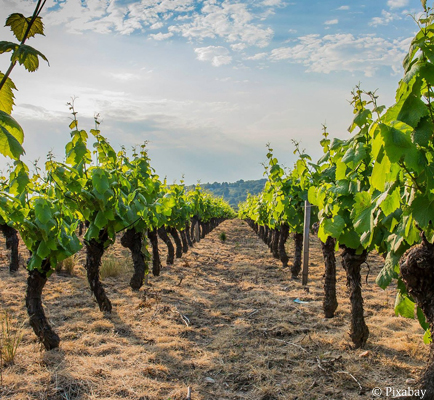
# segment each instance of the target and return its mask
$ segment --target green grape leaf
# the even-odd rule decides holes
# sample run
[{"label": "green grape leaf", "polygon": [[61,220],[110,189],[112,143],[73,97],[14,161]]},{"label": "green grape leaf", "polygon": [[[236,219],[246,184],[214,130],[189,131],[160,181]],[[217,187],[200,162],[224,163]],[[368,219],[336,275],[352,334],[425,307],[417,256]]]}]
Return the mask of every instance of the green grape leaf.
[{"label": "green grape leaf", "polygon": [[377,202],[384,213],[386,217],[387,216],[394,212],[394,211],[400,207],[400,188],[398,187],[391,192],[393,193],[384,192],[387,194],[386,195],[383,201],[379,202]]},{"label": "green grape leaf", "polygon": [[23,130],[16,120],[10,115],[6,112],[0,111],[0,126],[1,126],[7,129],[10,133],[20,144],[23,143],[24,139],[24,134]]},{"label": "green grape leaf", "polygon": [[14,52],[11,58],[11,62],[18,62],[26,68],[29,72],[33,72],[37,70],[39,66],[39,57],[43,58],[48,64],[48,59],[42,53],[30,46],[26,45],[20,45]]},{"label": "green grape leaf", "polygon": [[[12,111],[14,104],[14,97],[13,90],[17,90],[16,86],[10,78],[7,78],[5,82],[0,91],[0,111],[2,111],[8,114],[10,114]],[[4,74],[0,72],[0,81],[4,79]]]},{"label": "green grape leaf", "polygon": [[425,332],[424,337],[423,335],[423,340],[424,344],[430,344],[432,341],[431,333],[430,329],[427,329]]},{"label": "green grape leaf", "polygon": [[27,265],[27,270],[31,271],[35,269],[39,269],[40,268],[42,264],[42,260],[37,254],[33,253],[29,263]]},{"label": "green grape leaf", "polygon": [[413,143],[417,144],[423,147],[429,146],[428,145],[434,131],[434,125],[429,117],[422,118],[412,134],[412,139]]},{"label": "green grape leaf", "polygon": [[41,241],[39,245],[36,254],[37,252],[38,257],[42,258],[40,259],[45,259],[51,252],[50,248],[48,247],[44,241]]},{"label": "green grape leaf", "polygon": [[19,159],[22,154],[24,154],[24,150],[22,146],[8,130],[2,126],[0,126],[0,154],[5,155],[3,156],[9,157],[16,160]]},{"label": "green grape leaf", "polygon": [[100,231],[100,227],[99,229],[94,223],[91,223],[88,228],[84,237],[84,240],[89,241],[92,239],[97,239]]},{"label": "green grape leaf", "polygon": [[359,111],[355,117],[351,125],[348,129],[349,132],[352,132],[356,126],[361,127],[367,123],[369,117],[370,119],[371,117],[371,111],[368,109],[362,109],[364,110]]},{"label": "green grape leaf", "polygon": [[26,189],[26,187],[30,181],[28,174],[28,168],[23,162],[19,161],[15,161],[15,168],[11,174],[11,179],[9,187],[9,192],[14,195],[22,195]]},{"label": "green grape leaf", "polygon": [[430,201],[426,198],[421,196],[414,199],[410,206],[413,218],[419,226],[419,227],[423,229],[429,225],[430,221],[434,223],[434,201]]},{"label": "green grape leaf", "polygon": [[[366,192],[360,192],[355,195],[355,203],[351,215],[353,219],[354,229],[359,235],[363,236],[364,241],[360,240],[360,243],[364,245],[368,245],[371,239],[372,228],[373,224],[373,211],[375,208],[375,204],[371,200],[371,196]],[[369,233],[365,235],[365,233]]]},{"label": "green grape leaf", "polygon": [[329,218],[325,219],[322,225],[324,234],[322,238],[320,239],[324,242],[327,240],[327,236],[331,236],[335,238],[339,238],[345,226],[345,220],[339,215],[337,215],[332,218]]},{"label": "green grape leaf", "polygon": [[356,249],[356,250],[360,248],[361,244],[359,235],[353,230],[346,230],[339,238],[339,243],[344,245],[349,248]]},{"label": "green grape leaf", "polygon": [[103,194],[108,190],[110,186],[106,171],[105,171],[101,168],[95,168],[92,172],[92,183],[94,187],[98,193]]},{"label": "green grape leaf", "polygon": [[426,318],[421,308],[419,307],[417,307],[417,317],[420,324],[423,329],[426,330],[429,328],[429,324],[426,320]]},{"label": "green grape leaf", "polygon": [[73,120],[69,126],[69,127],[71,130],[77,127],[77,120]]},{"label": "green grape leaf", "polygon": [[0,41],[0,54],[12,51],[13,53],[19,46],[19,45],[15,43],[6,41]]},{"label": "green grape leaf", "polygon": [[385,187],[385,183],[387,178],[387,174],[390,170],[391,163],[387,157],[383,157],[382,162],[375,161],[371,176],[371,183],[373,187],[378,190],[383,191]]},{"label": "green grape leaf", "polygon": [[103,229],[108,223],[108,219],[107,219],[102,211],[99,211],[96,216],[94,223],[99,229]]},{"label": "green grape leaf", "polygon": [[[32,17],[25,17],[19,13],[14,13],[7,18],[5,26],[9,26],[17,40],[21,42],[24,38],[24,36],[28,28],[28,24],[32,21]],[[27,35],[27,39],[33,37],[37,34],[44,35],[44,28],[41,17],[36,17]]]},{"label": "green grape leaf", "polygon": [[[406,127],[404,125],[404,131],[391,126],[388,126],[384,124],[380,124],[380,132],[382,136],[385,143],[385,151],[387,155],[391,162],[398,162],[406,153],[412,146],[410,137],[406,135],[405,130]],[[398,128],[402,128],[399,123],[397,126]]]},{"label": "green grape leaf", "polygon": [[24,134],[22,129],[15,119],[5,112],[0,110],[0,154],[2,154],[13,159],[19,159],[22,154],[24,154],[24,150],[21,144],[24,139]]},{"label": "green grape leaf", "polygon": [[397,119],[403,122],[412,127],[416,127],[419,122],[421,118],[425,117],[429,112],[428,108],[424,102],[414,94],[410,94],[405,101],[397,117]]},{"label": "green grape leaf", "polygon": [[400,315],[406,318],[414,318],[415,304],[413,301],[411,301],[407,295],[402,293],[398,291],[395,302],[395,313],[396,315]]},{"label": "green grape leaf", "polygon": [[49,202],[46,200],[41,198],[37,198],[39,199],[36,199],[34,204],[35,214],[36,218],[44,224],[47,224],[53,217],[53,216]]},{"label": "green grape leaf", "polygon": [[72,141],[67,144],[65,148],[66,150],[66,157],[67,155],[66,162],[70,165],[77,165],[84,160],[87,161],[90,159],[90,153],[86,145],[85,141],[78,139],[76,142]]},{"label": "green grape leaf", "polygon": [[376,282],[382,289],[386,289],[392,281],[393,279],[397,279],[398,275],[395,269],[399,262],[400,256],[392,252],[388,252],[385,262],[384,266],[376,278]]}]

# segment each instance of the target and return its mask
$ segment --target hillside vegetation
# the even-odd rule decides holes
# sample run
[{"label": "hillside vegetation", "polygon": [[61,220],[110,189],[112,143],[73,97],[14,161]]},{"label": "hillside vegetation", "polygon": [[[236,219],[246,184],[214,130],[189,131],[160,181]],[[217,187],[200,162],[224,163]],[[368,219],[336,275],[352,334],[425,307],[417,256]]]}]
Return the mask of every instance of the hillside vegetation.
[{"label": "hillside vegetation", "polygon": [[211,192],[213,195],[221,197],[231,205],[234,209],[238,209],[238,204],[245,201],[249,193],[253,195],[259,194],[263,190],[266,180],[267,179],[251,180],[245,181],[241,179],[233,183],[224,182],[219,184],[218,182],[201,184],[201,187],[207,191]]}]

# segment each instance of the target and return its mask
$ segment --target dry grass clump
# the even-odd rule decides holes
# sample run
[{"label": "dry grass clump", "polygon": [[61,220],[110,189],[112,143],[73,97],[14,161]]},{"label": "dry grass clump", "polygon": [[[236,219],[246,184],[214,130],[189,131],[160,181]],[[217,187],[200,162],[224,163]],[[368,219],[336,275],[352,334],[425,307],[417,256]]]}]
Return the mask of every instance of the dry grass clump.
[{"label": "dry grass clump", "polygon": [[22,324],[12,317],[11,313],[7,310],[3,310],[0,314],[0,352],[1,364],[13,364],[18,348],[22,340],[23,334]]},{"label": "dry grass clump", "polygon": [[55,269],[57,273],[64,273],[68,275],[73,275],[74,269],[77,263],[77,255],[75,254],[66,259],[62,261],[61,261],[57,264]]},{"label": "dry grass clump", "polygon": [[101,279],[114,278],[124,274],[130,271],[131,269],[130,265],[126,261],[124,258],[117,258],[112,254],[110,254],[103,258],[101,264],[100,271],[100,275]]}]

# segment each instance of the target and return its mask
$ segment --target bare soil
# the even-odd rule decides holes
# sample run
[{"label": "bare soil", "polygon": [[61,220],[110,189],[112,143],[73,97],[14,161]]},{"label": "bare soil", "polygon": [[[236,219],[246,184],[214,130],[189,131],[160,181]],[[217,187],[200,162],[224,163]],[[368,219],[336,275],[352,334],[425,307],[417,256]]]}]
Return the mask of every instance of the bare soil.
[{"label": "bare soil", "polygon": [[[2,238],[0,257],[0,308],[10,310],[18,324],[23,324],[24,337],[13,365],[3,366],[0,399],[48,399],[53,400],[98,399],[173,400],[187,399],[187,387],[191,387],[191,400],[357,399],[371,397],[374,387],[402,389],[412,385],[423,369],[428,350],[422,340],[423,332],[417,321],[394,316],[395,289],[382,290],[373,282],[383,264],[379,256],[369,256],[370,272],[367,285],[363,279],[363,294],[365,301],[365,314],[370,336],[365,349],[353,350],[348,334],[350,315],[344,271],[339,265],[337,286],[339,307],[334,319],[324,319],[322,309],[323,276],[324,264],[318,239],[311,236],[310,274],[308,288],[303,288],[300,280],[290,280],[290,269],[282,269],[280,262],[272,258],[268,249],[243,221],[231,220],[223,223],[172,266],[163,268],[161,277],[149,277],[149,284],[136,293],[130,290],[131,264],[128,252],[117,244],[109,253],[127,267],[120,276],[103,280],[114,309],[111,315],[101,313],[90,293],[82,265],[75,266],[73,276],[53,273],[44,291],[45,311],[62,341],[59,349],[48,352],[43,350],[29,327],[24,302],[27,272],[22,268],[13,276],[7,271],[8,257]],[[223,243],[219,238],[220,232],[226,232],[227,239]],[[288,239],[288,253],[292,253],[293,243]],[[160,242],[160,247],[164,261],[164,243]],[[82,254],[77,260],[84,265]],[[298,304],[296,298],[306,303]]]}]

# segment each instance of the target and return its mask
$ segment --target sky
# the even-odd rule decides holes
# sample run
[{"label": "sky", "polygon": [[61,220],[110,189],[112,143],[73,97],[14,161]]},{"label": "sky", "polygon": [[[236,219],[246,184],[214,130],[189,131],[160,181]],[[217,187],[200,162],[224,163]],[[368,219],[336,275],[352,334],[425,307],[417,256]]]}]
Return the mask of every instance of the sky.
[{"label": "sky", "polygon": [[[38,158],[41,167],[49,150],[61,161],[69,138],[70,113],[66,104],[74,98],[80,129],[92,130],[94,115],[99,114],[101,132],[116,149],[130,149],[146,141],[152,165],[160,177],[172,182],[184,179],[187,184],[202,182],[230,182],[262,178],[267,143],[271,144],[276,156],[283,165],[291,167],[296,159],[293,141],[297,141],[315,161],[321,157],[322,124],[326,124],[331,137],[347,138],[353,115],[349,102],[352,89],[359,84],[367,91],[377,90],[380,104],[393,105],[395,90],[402,75],[402,61],[417,27],[411,16],[422,10],[419,0],[312,1],[258,0],[48,0],[41,14],[45,27],[45,35],[30,39],[27,43],[43,53],[49,59],[49,65],[41,59],[38,71],[30,73],[17,65],[10,76],[18,88],[13,115],[25,130],[25,161],[31,163]],[[31,0],[0,0],[0,22],[16,11],[30,17],[37,2]],[[5,72],[11,59],[9,54],[0,54],[0,71]],[[0,40],[14,41],[8,27],[0,28]],[[4,168],[7,160],[2,158],[0,168]]]}]

